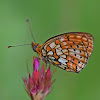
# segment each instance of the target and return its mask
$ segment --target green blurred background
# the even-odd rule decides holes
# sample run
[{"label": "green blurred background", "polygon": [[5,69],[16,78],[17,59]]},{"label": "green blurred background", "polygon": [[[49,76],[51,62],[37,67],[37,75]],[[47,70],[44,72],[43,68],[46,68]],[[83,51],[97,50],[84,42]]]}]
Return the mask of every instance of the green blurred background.
[{"label": "green blurred background", "polygon": [[[91,33],[94,37],[94,50],[90,59],[85,69],[82,70],[79,74],[68,72],[65,71],[58,68],[56,72],[53,77],[53,79],[57,79],[56,80],[53,86],[53,90],[46,98],[46,100],[100,100],[100,63],[99,65],[100,59],[100,25],[100,1],[98,0],[0,0],[0,100],[30,100],[29,96],[26,93],[24,89],[23,84],[22,77],[27,76],[27,68],[26,64],[28,61],[28,65],[31,72],[32,72],[32,57],[37,55],[36,54],[32,49],[31,46],[27,46],[7,49],[6,47],[9,45],[16,45],[21,44],[30,43],[33,41],[29,31],[29,29],[26,23],[26,18],[29,18],[31,27],[36,41],[41,44],[42,44],[48,39],[53,36],[63,33],[68,32],[73,32],[78,31]],[[56,68],[55,66],[51,66],[52,71]]]}]

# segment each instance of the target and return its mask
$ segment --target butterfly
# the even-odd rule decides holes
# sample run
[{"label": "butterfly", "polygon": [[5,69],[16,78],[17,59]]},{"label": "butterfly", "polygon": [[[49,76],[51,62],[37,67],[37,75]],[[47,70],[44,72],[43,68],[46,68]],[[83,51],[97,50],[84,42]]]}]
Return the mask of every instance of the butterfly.
[{"label": "butterfly", "polygon": [[43,45],[37,43],[33,43],[32,41],[32,47],[35,52],[37,52],[38,55],[41,60],[43,60],[46,64],[49,63],[54,65],[67,71],[79,73],[84,67],[85,69],[86,64],[87,64],[93,50],[93,41],[94,37],[91,34],[83,32],[68,32],[70,33],[66,33],[55,36],[47,40]]}]

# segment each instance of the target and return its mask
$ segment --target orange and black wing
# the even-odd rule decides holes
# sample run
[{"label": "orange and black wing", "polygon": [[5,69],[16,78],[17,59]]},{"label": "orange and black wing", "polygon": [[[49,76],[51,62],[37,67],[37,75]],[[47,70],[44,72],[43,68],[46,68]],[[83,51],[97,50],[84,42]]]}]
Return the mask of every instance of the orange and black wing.
[{"label": "orange and black wing", "polygon": [[44,60],[48,60],[51,64],[55,65],[67,71],[78,72],[80,72],[86,65],[90,57],[93,50],[93,39],[94,39],[92,35],[88,33],[82,32],[68,32],[70,33],[66,33],[59,35],[58,35],[47,40],[42,47],[42,57]]}]

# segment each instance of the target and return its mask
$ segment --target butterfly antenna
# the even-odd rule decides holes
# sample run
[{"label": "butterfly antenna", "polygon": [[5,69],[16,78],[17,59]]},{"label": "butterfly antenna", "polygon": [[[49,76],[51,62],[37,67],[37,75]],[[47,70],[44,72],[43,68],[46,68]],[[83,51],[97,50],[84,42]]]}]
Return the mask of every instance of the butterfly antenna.
[{"label": "butterfly antenna", "polygon": [[28,45],[32,45],[30,44],[26,44],[22,45],[18,45],[12,46],[7,46],[7,48],[14,47],[23,46]]},{"label": "butterfly antenna", "polygon": [[30,19],[26,19],[30,32],[33,39],[35,43],[36,43],[36,42],[32,33],[32,31],[30,27],[29,20]]}]

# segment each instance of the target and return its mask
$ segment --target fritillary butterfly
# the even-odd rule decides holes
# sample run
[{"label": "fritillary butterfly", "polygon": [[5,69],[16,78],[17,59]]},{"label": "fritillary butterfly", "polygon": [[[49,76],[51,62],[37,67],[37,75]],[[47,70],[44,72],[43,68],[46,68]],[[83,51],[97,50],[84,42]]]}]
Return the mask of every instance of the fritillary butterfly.
[{"label": "fritillary butterfly", "polygon": [[59,35],[55,36],[47,40],[43,45],[37,43],[33,43],[32,41],[32,47],[35,52],[37,52],[38,55],[40,59],[44,61],[46,63],[50,62],[48,63],[58,66],[60,68],[64,69],[64,70],[78,73],[79,72],[85,67],[90,57],[93,50],[93,41],[94,37],[91,34],[83,32],[68,32],[70,33],[66,33]]}]

